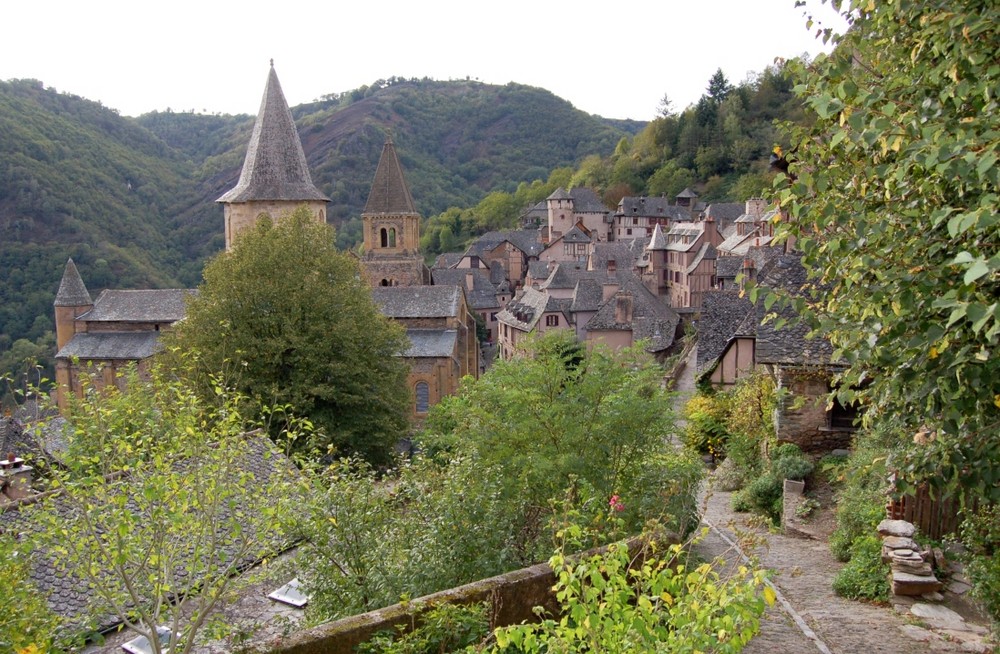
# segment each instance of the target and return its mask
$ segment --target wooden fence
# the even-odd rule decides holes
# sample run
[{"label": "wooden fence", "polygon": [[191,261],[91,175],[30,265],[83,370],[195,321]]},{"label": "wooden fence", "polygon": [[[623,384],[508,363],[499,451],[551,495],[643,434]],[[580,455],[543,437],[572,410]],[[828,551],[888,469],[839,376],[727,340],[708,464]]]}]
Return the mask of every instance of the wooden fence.
[{"label": "wooden fence", "polygon": [[941,495],[940,491],[934,492],[926,485],[921,485],[914,495],[904,495],[898,499],[890,500],[887,506],[888,518],[905,520],[915,525],[920,533],[934,540],[940,540],[943,536],[957,532],[961,522],[961,512],[963,508],[974,510],[975,501],[971,507],[962,503],[961,498]]}]

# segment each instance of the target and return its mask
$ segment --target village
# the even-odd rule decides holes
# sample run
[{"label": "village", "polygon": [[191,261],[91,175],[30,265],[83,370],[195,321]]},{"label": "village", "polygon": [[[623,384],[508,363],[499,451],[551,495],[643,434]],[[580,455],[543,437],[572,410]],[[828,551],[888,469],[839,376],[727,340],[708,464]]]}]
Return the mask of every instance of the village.
[{"label": "village", "polygon": [[[554,556],[594,556],[606,571],[617,552],[629,565],[666,546],[717,564],[697,568],[708,586],[733,583],[741,613],[701,623],[712,651],[850,651],[873,636],[891,651],[992,651],[987,618],[971,598],[963,561],[943,538],[958,528],[959,499],[921,489],[876,506],[878,527],[852,536],[873,544],[885,591],[846,638],[827,622],[797,581],[809,559],[830,561],[824,584],[840,572],[827,549],[835,509],[832,494],[857,444],[865,408],[839,387],[851,358],[808,325],[799,309],[825,301],[835,281],[810,274],[795,236],[778,232],[794,216],[770,199],[704,203],[690,187],[673,197],[625,196],[611,208],[589,187],[560,188],[521,214],[520,229],[482,233],[465,250],[440,254],[430,266],[420,248],[421,198],[412,196],[392,133],[387,133],[363,213],[363,246],[350,255],[377,311],[405,334],[406,347],[394,357],[405,366],[408,428],[398,434],[396,470],[322,458],[322,473],[301,462],[290,426],[284,451],[261,430],[205,428],[193,403],[168,416],[160,396],[188,397],[159,372],[166,337],[183,325],[199,289],[109,289],[92,298],[85,269],[67,260],[53,307],[57,353],[51,409],[39,397],[0,421],[0,532],[24,537],[92,516],[99,546],[87,551],[51,540],[20,563],[37,592],[20,590],[67,626],[87,625],[75,647],[90,652],[347,651],[402,623],[412,628],[443,605],[485,605],[494,646],[518,642],[517,627],[540,605],[556,611],[546,535],[562,509],[579,512],[605,531]],[[326,226],[328,198],[314,185],[299,136],[272,62],[238,183],[219,198],[228,254],[262,224],[296,220]],[[122,424],[100,412],[101,397],[124,397],[147,384],[160,384],[142,419],[208,430],[217,441],[177,439],[185,455],[156,461],[151,469],[218,500],[186,545],[162,565],[127,539],[168,502],[128,484],[142,466],[111,469],[151,443],[123,444],[111,433]],[[68,444],[82,432],[75,422],[107,436],[80,463],[105,472],[85,500],[73,500],[72,489],[39,485],[63,463]],[[534,413],[572,425],[545,465],[525,463],[521,415]],[[413,587],[437,589],[425,598],[401,596],[379,558],[404,560],[410,575],[427,551],[427,568],[454,574],[447,584],[422,580]],[[406,550],[382,550],[391,541],[415,541],[452,502],[468,512],[446,525],[450,535]],[[512,518],[498,508],[513,495],[537,492],[550,506]],[[115,545],[111,528],[100,523],[104,503],[134,517]],[[357,563],[341,550],[358,524],[370,527]],[[402,508],[411,524],[364,522],[386,507]],[[682,607],[681,594],[661,591],[655,621]],[[102,589],[103,580],[124,570],[127,600]],[[156,609],[145,605],[134,570],[150,575]],[[852,602],[829,593],[837,621],[851,620]],[[221,387],[219,415],[237,415],[243,406]],[[464,560],[441,542],[477,560],[498,557],[464,577]],[[362,597],[353,613],[337,614],[342,597]],[[303,606],[333,614],[338,618],[309,622]],[[771,531],[776,550],[795,564],[774,559],[763,544]],[[279,529],[295,510],[316,519]],[[532,391],[573,398],[566,409]],[[194,638],[208,624],[218,626],[218,638]],[[647,540],[647,518],[665,521]],[[730,524],[735,514],[753,514],[741,527]],[[779,148],[771,163],[788,168]],[[768,579],[761,560],[782,575]],[[354,583],[364,589],[354,596],[342,587]],[[503,395],[521,382],[524,395]],[[317,501],[303,488],[324,488]],[[930,429],[913,438],[935,439]],[[475,447],[460,443],[472,433]]]}]

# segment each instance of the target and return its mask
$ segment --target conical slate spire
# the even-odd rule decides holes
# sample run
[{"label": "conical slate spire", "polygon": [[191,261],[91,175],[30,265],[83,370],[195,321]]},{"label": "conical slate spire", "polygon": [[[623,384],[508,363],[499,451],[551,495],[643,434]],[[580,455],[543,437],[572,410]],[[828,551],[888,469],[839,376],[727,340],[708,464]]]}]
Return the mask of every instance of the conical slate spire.
[{"label": "conical slate spire", "polygon": [[402,169],[390,136],[387,135],[386,141],[378,164],[370,194],[364,210],[364,214],[417,214],[415,206],[404,177]]},{"label": "conical slate spire", "polygon": [[54,302],[54,306],[84,306],[93,304],[91,297],[71,257],[67,262],[61,282]]},{"label": "conical slate spire", "polygon": [[295,124],[279,83],[272,61],[271,67],[257,118],[253,130],[240,178],[236,186],[216,201],[230,203],[273,200],[294,201],[329,200],[313,184]]}]

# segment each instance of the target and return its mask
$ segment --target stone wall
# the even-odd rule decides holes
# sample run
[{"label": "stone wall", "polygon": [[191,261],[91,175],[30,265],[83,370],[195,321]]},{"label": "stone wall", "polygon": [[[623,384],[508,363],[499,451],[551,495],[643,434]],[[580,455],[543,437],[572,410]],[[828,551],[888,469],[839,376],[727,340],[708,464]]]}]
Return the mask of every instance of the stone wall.
[{"label": "stone wall", "polygon": [[826,406],[830,373],[818,368],[799,369],[786,367],[777,367],[778,388],[788,390],[789,394],[780,399],[775,414],[775,430],[778,441],[793,443],[805,452],[827,452],[837,449],[848,449],[851,445],[854,430],[830,428]]}]

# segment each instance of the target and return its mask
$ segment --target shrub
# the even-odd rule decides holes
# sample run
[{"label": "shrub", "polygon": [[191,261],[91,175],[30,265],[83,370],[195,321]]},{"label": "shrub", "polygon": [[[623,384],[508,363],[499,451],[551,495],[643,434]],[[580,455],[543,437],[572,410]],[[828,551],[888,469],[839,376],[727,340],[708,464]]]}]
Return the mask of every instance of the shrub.
[{"label": "shrub", "polygon": [[885,516],[885,505],[888,489],[886,459],[889,453],[882,441],[884,434],[873,432],[860,432],[856,440],[855,448],[848,460],[844,484],[837,497],[838,506],[836,514],[837,526],[829,541],[832,552],[839,561],[849,561],[853,543],[857,540],[874,534],[878,524]]},{"label": "shrub", "polygon": [[813,471],[814,466],[810,460],[801,454],[783,456],[774,460],[771,469],[773,475],[780,479],[803,480]]},{"label": "shrub", "polygon": [[720,457],[724,455],[728,436],[725,421],[728,410],[725,394],[709,395],[696,395],[685,405],[684,414],[687,420],[687,426],[683,438],[685,444],[696,451],[702,453],[710,453]]},{"label": "shrub", "polygon": [[732,510],[741,513],[749,512],[753,510],[753,505],[748,494],[748,490],[745,488],[734,493],[731,497],[731,506]]},{"label": "shrub", "polygon": [[[681,545],[672,545],[657,557],[655,548],[649,547],[642,563],[636,563],[625,544],[613,542],[606,552],[571,563],[560,550],[550,561],[556,576],[555,592],[561,606],[561,615],[535,624],[524,624],[495,630],[497,646],[493,651],[539,652],[709,651],[723,653],[738,653],[757,632],[766,604],[774,604],[774,591],[765,585],[763,573],[750,571],[747,567],[716,566],[706,563],[688,568],[688,555]],[[731,571],[724,578],[718,570],[727,568]]]},{"label": "shrub", "polygon": [[774,525],[780,525],[783,505],[783,480],[774,474],[766,474],[752,481],[746,488],[748,500],[753,511],[769,518]]},{"label": "shrub", "polygon": [[405,626],[398,626],[399,632],[384,631],[377,634],[369,641],[358,646],[356,650],[358,654],[435,654],[460,650],[483,641],[490,631],[486,604],[477,604],[466,606],[445,604],[429,610],[420,617],[420,625],[407,633],[403,633]]},{"label": "shrub", "polygon": [[890,586],[888,578],[889,566],[881,561],[881,541],[875,534],[857,539],[851,548],[850,562],[835,576],[832,589],[839,595],[849,599],[863,599],[883,603],[889,600]]},{"label": "shrub", "polygon": [[985,507],[965,517],[961,531],[962,541],[968,550],[965,571],[973,586],[972,595],[979,600],[995,622],[1000,623],[1000,555],[1000,506],[995,505],[990,507]]}]

